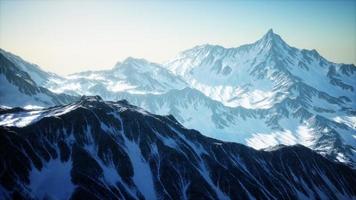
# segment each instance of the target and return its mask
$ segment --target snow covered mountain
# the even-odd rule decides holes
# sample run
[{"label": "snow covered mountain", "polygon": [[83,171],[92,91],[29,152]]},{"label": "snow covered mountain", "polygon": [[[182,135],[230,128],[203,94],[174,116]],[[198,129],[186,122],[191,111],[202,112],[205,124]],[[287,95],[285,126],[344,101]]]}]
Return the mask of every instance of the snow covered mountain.
[{"label": "snow covered mountain", "polygon": [[79,101],[68,105],[36,110],[2,109],[0,113],[1,123],[0,130],[0,158],[2,162],[0,166],[0,199],[156,199],[351,199],[356,198],[356,171],[342,164],[333,162],[300,145],[290,146],[282,146],[263,151],[258,151],[240,144],[224,142],[206,137],[194,130],[186,129],[171,116],[161,116],[152,114],[140,108],[130,105],[126,101],[106,102],[99,97],[84,97]]},{"label": "snow covered mountain", "polygon": [[201,45],[181,53],[175,58],[164,65],[176,74],[183,76],[186,81],[193,87],[201,91],[208,96],[223,103],[228,106],[242,106],[246,108],[269,108],[287,98],[305,98],[300,95],[301,89],[315,90],[314,94],[309,98],[314,98],[315,103],[320,100],[323,103],[338,102],[347,108],[355,107],[356,96],[354,90],[356,83],[356,69],[355,65],[336,64],[328,61],[322,57],[314,50],[301,50],[290,46],[282,40],[280,36],[269,30],[261,39],[252,44],[245,45],[235,48],[225,48],[221,46],[213,45]]},{"label": "snow covered mountain", "polygon": [[55,105],[68,103],[76,100],[76,98],[65,94],[56,94],[41,86],[50,80],[61,78],[54,74],[45,72],[38,67],[37,65],[31,64],[23,60],[19,57],[0,49],[0,105],[4,106],[17,107],[15,106],[28,107],[37,106],[46,107]]},{"label": "snow covered mountain", "polygon": [[[47,75],[43,80],[38,82],[53,92],[74,95],[99,95],[106,100],[115,100],[126,99],[131,103],[157,114],[166,115],[171,114],[186,127],[198,130],[206,135],[217,139],[242,143],[257,149],[262,149],[281,144],[287,145],[302,144],[329,158],[354,165],[356,161],[356,69],[355,65],[339,64],[329,62],[314,50],[297,49],[288,45],[281,37],[270,30],[259,40],[254,43],[235,48],[226,48],[215,45],[202,45],[180,53],[177,57],[162,65],[148,62],[142,59],[129,58],[109,70],[83,72],[63,77]],[[37,73],[28,73],[32,77]]]},{"label": "snow covered mountain", "polygon": [[181,89],[187,86],[184,80],[169,71],[158,64],[151,63],[143,59],[138,59],[130,57],[121,62],[117,63],[114,68],[110,70],[94,71],[88,71],[70,75],[62,79],[57,79],[57,81],[48,82],[46,85],[49,89],[55,92],[63,92],[71,94],[84,95],[99,95],[106,99],[111,100],[113,95],[114,97],[117,92],[125,91],[131,93],[138,93],[142,94],[151,93],[157,94],[166,92],[172,89]]},{"label": "snow covered mountain", "polygon": [[[286,44],[277,34],[270,30],[263,38],[252,44],[236,48],[226,49],[220,46],[204,45],[183,52],[176,59],[164,65],[174,73],[182,77],[194,88],[187,88],[180,90],[172,90],[162,94],[135,94],[124,92],[110,93],[110,100],[126,99],[133,104],[144,108],[154,113],[164,115],[171,114],[186,127],[196,129],[209,136],[217,139],[242,143],[258,149],[266,148],[280,144],[290,145],[302,144],[330,158],[353,165],[356,161],[356,126],[355,93],[354,88],[356,77],[356,66],[328,62],[315,51],[299,50]],[[224,69],[230,69],[228,73],[223,73]]]},{"label": "snow covered mountain", "polygon": [[[237,114],[233,114],[226,126],[219,131],[214,130],[213,136],[220,132],[229,134],[231,130],[235,130],[237,141],[244,143],[256,148],[262,148],[278,144],[290,144],[299,143],[324,153],[331,154],[339,160],[355,162],[356,132],[356,94],[355,90],[356,82],[356,65],[338,64],[329,62],[314,50],[301,50],[290,46],[270,29],[261,39],[252,44],[245,45],[235,48],[226,48],[215,45],[201,45],[181,53],[174,59],[164,64],[169,69],[176,74],[181,76],[194,88],[200,91],[209,97],[222,103],[227,107],[245,107],[253,113],[262,113],[257,118],[253,115],[246,115],[242,119],[232,120],[234,118],[242,118]],[[206,125],[201,123],[194,125],[196,129],[203,130]],[[239,137],[241,128],[247,137]],[[335,152],[336,146],[343,146],[340,151]],[[212,115],[211,119],[215,118],[220,115]],[[207,108],[205,113],[210,113]],[[229,113],[227,110],[222,113]],[[220,119],[216,121],[224,121]]]}]

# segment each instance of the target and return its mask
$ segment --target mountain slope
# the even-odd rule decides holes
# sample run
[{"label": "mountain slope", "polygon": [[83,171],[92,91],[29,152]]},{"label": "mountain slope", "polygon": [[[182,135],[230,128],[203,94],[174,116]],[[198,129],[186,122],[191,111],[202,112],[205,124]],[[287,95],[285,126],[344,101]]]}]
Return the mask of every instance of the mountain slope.
[{"label": "mountain slope", "polygon": [[[3,163],[0,167],[0,193],[2,199],[21,198],[34,198],[111,199],[279,199],[351,199],[356,197],[355,182],[355,171],[343,165],[328,160],[301,145],[259,151],[234,143],[227,143],[205,137],[195,131],[184,128],[171,116],[160,116],[151,114],[137,107],[131,106],[125,101],[105,102],[98,97],[83,97],[80,101],[69,105],[34,111],[3,110],[1,115],[3,124],[0,128],[1,146],[0,156]],[[6,116],[11,115],[16,117],[16,121],[11,121]]]},{"label": "mountain slope", "polygon": [[61,77],[53,73],[47,72],[41,69],[38,65],[30,63],[24,60],[20,57],[4,50],[0,48],[0,54],[2,55],[15,65],[19,70],[26,72],[37,85],[42,86],[46,83],[54,79],[61,79]]},{"label": "mountain slope", "polygon": [[[10,59],[11,54],[8,53],[1,50],[0,54],[0,105],[13,107],[20,106],[22,107],[27,106],[38,106],[45,107],[72,102],[77,99],[75,97],[64,94],[56,94],[41,86],[32,79],[32,76],[35,76],[39,82],[45,81],[47,74],[35,66],[30,65],[29,68],[24,61],[20,66],[17,62],[20,62],[20,58],[15,56]],[[28,71],[32,71],[29,75]],[[15,58],[17,60],[14,62]]]}]

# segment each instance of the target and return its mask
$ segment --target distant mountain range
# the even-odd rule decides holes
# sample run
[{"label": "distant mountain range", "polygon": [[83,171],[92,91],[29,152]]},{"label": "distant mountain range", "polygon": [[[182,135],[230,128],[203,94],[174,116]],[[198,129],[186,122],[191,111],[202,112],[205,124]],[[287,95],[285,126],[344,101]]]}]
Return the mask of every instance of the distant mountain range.
[{"label": "distant mountain range", "polygon": [[128,58],[114,66],[111,70],[81,72],[63,77],[43,71],[37,66],[29,63],[16,56],[1,49],[0,53],[1,69],[0,104],[4,106],[26,106],[31,107],[36,106],[47,107],[76,101],[82,95],[100,95],[103,99],[115,101],[124,99],[153,113],[163,115],[171,114],[186,127],[198,130],[206,135],[220,140],[238,142],[259,149],[269,148],[280,144],[289,145],[302,144],[329,158],[355,166],[356,158],[356,67],[352,64],[337,64],[328,61],[314,50],[297,49],[289,45],[270,29],[262,38],[254,43],[234,48],[226,48],[215,45],[201,45],[182,52],[170,61],[162,64],[152,63],[143,59]]},{"label": "distant mountain range", "polygon": [[197,131],[185,128],[172,116],[161,116],[150,113],[123,100],[114,102],[103,101],[99,96],[84,97],[76,102],[67,105],[35,110],[25,110],[17,108],[1,109],[0,144],[0,199],[153,199],[294,199],[354,199],[356,195],[356,171],[342,164],[331,161],[301,145],[286,146],[280,145],[261,152],[240,144],[220,141],[202,135]]}]

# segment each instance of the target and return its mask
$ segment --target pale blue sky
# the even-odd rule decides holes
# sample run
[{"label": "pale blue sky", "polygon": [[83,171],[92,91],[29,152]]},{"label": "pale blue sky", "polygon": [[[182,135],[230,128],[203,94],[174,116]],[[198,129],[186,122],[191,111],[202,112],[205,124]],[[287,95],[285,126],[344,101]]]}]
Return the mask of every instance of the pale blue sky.
[{"label": "pale blue sky", "polygon": [[41,66],[46,70],[62,74],[66,74],[84,70],[111,68],[116,62],[129,56],[145,58],[154,62],[161,62],[171,58],[181,51],[197,45],[206,43],[222,45],[226,47],[234,47],[253,42],[260,38],[270,27],[288,43],[299,48],[316,49],[325,57],[331,61],[349,63],[356,63],[356,1],[293,1],[289,0],[263,1],[157,1],[55,1],[8,1],[0,0],[0,47],[24,58]]}]

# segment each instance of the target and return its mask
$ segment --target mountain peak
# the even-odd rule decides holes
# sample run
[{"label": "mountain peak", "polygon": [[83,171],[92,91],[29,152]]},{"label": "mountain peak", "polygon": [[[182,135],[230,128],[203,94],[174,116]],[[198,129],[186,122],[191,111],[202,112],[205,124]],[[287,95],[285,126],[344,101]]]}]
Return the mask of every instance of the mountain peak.
[{"label": "mountain peak", "polygon": [[281,39],[279,35],[273,32],[273,29],[269,29],[260,40],[267,41],[273,41],[277,39]]},{"label": "mountain peak", "polygon": [[255,43],[260,44],[265,47],[280,46],[288,46],[279,35],[274,32],[273,29],[269,29],[266,34],[264,34],[262,38]]},{"label": "mountain peak", "polygon": [[146,63],[147,61],[145,59],[141,58],[136,58],[129,56],[131,57],[127,57],[123,62],[124,63]]},{"label": "mountain peak", "polygon": [[265,35],[272,35],[272,36],[276,33],[274,33],[272,28],[270,28]]},{"label": "mountain peak", "polygon": [[140,65],[148,63],[148,61],[144,59],[140,58],[136,58],[129,56],[131,57],[128,57],[121,62],[120,61],[115,64],[114,69],[119,67],[123,65],[130,65],[134,64],[136,65]]}]

